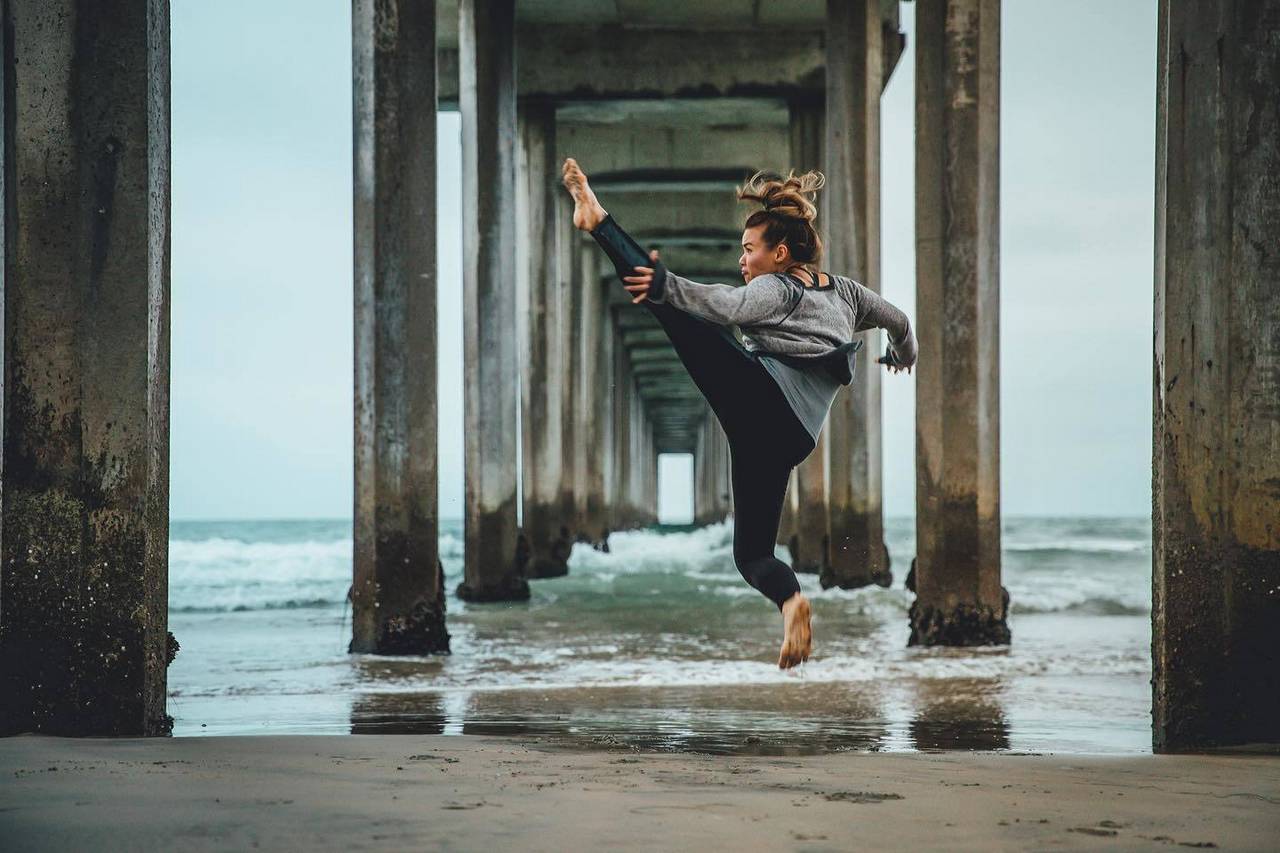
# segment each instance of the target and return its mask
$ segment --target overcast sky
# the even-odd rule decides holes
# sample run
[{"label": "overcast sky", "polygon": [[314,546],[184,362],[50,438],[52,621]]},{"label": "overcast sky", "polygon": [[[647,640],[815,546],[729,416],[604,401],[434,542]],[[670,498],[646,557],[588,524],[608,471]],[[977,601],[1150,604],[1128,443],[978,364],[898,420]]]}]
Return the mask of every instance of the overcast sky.
[{"label": "overcast sky", "polygon": [[[173,0],[173,216],[171,510],[174,519],[350,517],[352,482],[352,259],[350,0]],[[1002,504],[1005,514],[1146,515],[1150,507],[1153,194],[1156,0],[1009,0],[1003,8],[1001,151],[1001,407]],[[440,511],[445,518],[462,515],[460,126],[456,112],[439,115]],[[882,100],[883,293],[914,318],[913,122],[913,4],[902,5],[908,48]],[[914,514],[914,374],[884,379],[885,502],[888,515]],[[688,462],[664,466],[664,510],[674,516],[688,511]]]}]

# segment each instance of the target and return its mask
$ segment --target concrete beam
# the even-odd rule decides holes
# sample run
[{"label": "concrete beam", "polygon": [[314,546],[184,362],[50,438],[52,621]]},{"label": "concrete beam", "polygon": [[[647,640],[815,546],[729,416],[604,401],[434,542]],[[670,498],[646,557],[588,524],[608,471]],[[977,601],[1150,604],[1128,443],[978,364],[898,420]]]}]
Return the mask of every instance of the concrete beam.
[{"label": "concrete beam", "polygon": [[653,194],[685,196],[692,194],[708,194],[733,198],[736,190],[758,167],[750,164],[736,167],[666,168],[636,168],[591,173],[591,184],[599,198],[621,194]]},{"label": "concrete beam", "polygon": [[637,387],[643,392],[650,391],[664,392],[674,396],[700,397],[701,392],[686,375],[672,370],[672,372],[653,376],[642,374],[636,374]]},{"label": "concrete beam", "polygon": [[517,136],[513,0],[460,0],[459,25],[463,154],[464,321],[465,521],[465,578],[456,591],[461,598],[473,602],[528,599],[529,590],[517,552],[516,421],[518,407],[515,302],[515,220],[516,172],[514,140]]},{"label": "concrete beam", "polygon": [[[880,290],[880,105],[882,57],[881,0],[828,0],[827,66],[830,70],[825,111],[826,212],[829,268],[843,273],[876,292]],[[879,329],[864,333],[865,351],[856,361],[853,382],[838,394],[829,413],[828,444],[828,514],[829,551],[819,579],[823,587],[857,588],[875,583],[888,587],[891,578],[883,532],[881,434],[881,366],[874,360],[881,350]]]},{"label": "concrete beam", "polygon": [[615,321],[620,331],[625,332],[632,329],[657,330],[665,336],[661,326],[649,311],[644,306],[627,304],[615,308]]},{"label": "concrete beam", "polygon": [[1274,107],[1280,99],[1280,3],[1275,0],[1167,0],[1160,4],[1158,24],[1153,439],[1153,745],[1156,752],[1182,752],[1235,744],[1280,742],[1280,416],[1280,120]]},{"label": "concrete beam", "polygon": [[[663,250],[669,247],[706,247],[731,251],[740,250],[742,233],[740,229],[728,229],[712,226],[681,228],[670,226],[663,226],[650,229],[631,231],[635,240],[648,248]],[[718,268],[723,268],[726,264],[719,264]]]},{"label": "concrete beam", "polygon": [[167,631],[170,294],[170,91],[169,4],[163,0],[124,0],[105,6],[71,0],[12,0],[3,6],[5,33],[0,62],[5,98],[3,145],[3,377],[3,483],[0,505],[0,735],[27,732],[72,736],[147,736],[168,734],[173,721],[166,713],[166,668],[176,647]]},{"label": "concrete beam", "polygon": [[652,344],[637,344],[627,348],[634,365],[648,361],[679,362],[678,356],[669,343],[654,343]]},{"label": "concrete beam", "polygon": [[625,348],[642,345],[652,345],[665,344],[670,348],[669,339],[664,329],[659,328],[646,328],[642,329],[630,329],[620,332],[621,342]]},{"label": "concrete beam", "polygon": [[[673,245],[671,239],[691,234],[704,239],[691,245],[703,245],[708,237],[713,238],[715,246],[725,242],[736,251],[740,246],[743,224],[751,211],[748,205],[738,200],[734,189],[710,191],[698,190],[664,190],[655,187],[644,191],[615,192],[602,188],[598,189],[598,196],[602,204],[620,225],[644,245],[646,240],[664,238]],[[736,269],[736,254],[702,269]],[[680,274],[685,275],[688,268],[681,268]]]},{"label": "concrete beam", "polygon": [[[786,38],[771,40],[768,50],[761,50],[762,32],[745,28],[735,31],[718,31],[712,36],[695,28],[629,27],[614,25],[586,26],[530,24],[519,27],[516,62],[520,98],[582,101],[627,99],[773,98],[821,90],[823,83],[823,55],[819,31],[788,32]],[[447,105],[459,99],[448,74],[442,74],[439,96]],[[455,61],[447,48],[441,51],[441,64],[447,71]],[[710,37],[714,38],[715,50],[706,49]]]},{"label": "concrete beam", "polygon": [[[578,160],[593,181],[597,175],[647,175],[653,178],[696,175],[738,179],[735,174],[739,169],[784,169],[789,165],[776,149],[785,143],[787,137],[785,105],[782,105],[782,123],[749,121],[731,124],[702,123],[665,126],[646,120],[614,124],[572,123],[561,109],[558,147],[561,157],[571,156]],[[600,201],[609,210],[608,195]]]},{"label": "concrete beam", "polygon": [[1000,3],[996,0],[951,0],[918,6],[916,22],[916,132],[917,325],[920,354],[917,376],[917,530],[916,601],[911,610],[911,645],[983,645],[1008,643],[1007,605],[1001,585],[999,426],[999,113]]},{"label": "concrete beam", "polygon": [[[630,125],[632,131],[643,131],[642,136],[670,130],[730,131],[740,135],[748,132],[755,133],[772,126],[785,130],[787,122],[787,107],[785,98],[744,97],[740,98],[656,99],[635,99],[576,101],[570,100],[558,102],[557,118],[562,123],[583,127],[594,126],[604,129]],[[621,156],[656,153],[651,139],[649,145],[630,152],[617,152]],[[676,156],[669,165],[683,169],[691,166]],[[723,160],[710,168],[724,165]]]},{"label": "concrete beam", "polygon": [[351,653],[420,654],[449,651],[442,566],[438,556],[436,349],[436,187],[435,56],[427,47],[434,42],[434,3],[357,1],[353,7],[355,386],[352,626]]}]

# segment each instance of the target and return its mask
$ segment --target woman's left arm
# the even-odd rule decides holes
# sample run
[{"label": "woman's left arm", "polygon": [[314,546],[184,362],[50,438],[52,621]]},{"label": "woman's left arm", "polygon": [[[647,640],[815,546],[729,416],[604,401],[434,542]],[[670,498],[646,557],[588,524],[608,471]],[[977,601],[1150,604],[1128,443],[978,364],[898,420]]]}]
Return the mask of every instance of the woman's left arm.
[{"label": "woman's left arm", "polygon": [[852,282],[854,286],[854,301],[857,319],[854,332],[875,328],[883,328],[889,333],[889,347],[898,364],[892,366],[906,368],[915,364],[918,354],[918,344],[909,320],[905,313],[874,291],[857,282]]}]

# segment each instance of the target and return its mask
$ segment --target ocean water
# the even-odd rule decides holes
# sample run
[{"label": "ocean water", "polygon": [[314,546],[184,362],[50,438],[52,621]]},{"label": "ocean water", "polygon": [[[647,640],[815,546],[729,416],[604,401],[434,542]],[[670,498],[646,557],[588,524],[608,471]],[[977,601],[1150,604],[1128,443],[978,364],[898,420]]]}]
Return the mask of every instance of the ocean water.
[{"label": "ocean water", "polygon": [[[814,606],[815,657],[788,673],[775,667],[782,625],[775,607],[740,579],[731,558],[732,521],[690,531],[644,530],[614,534],[609,554],[576,544],[567,577],[532,582],[532,599],[524,603],[469,605],[450,594],[447,605],[452,655],[394,658],[347,654],[352,546],[350,521],[173,522],[170,530],[170,626],[182,648],[168,675],[176,735],[280,733],[355,733],[510,734],[571,743],[728,753],[796,754],[840,750],[974,749],[1049,752],[1141,752],[1150,750],[1150,521],[1145,518],[1008,518],[1003,525],[1003,580],[1011,595],[1011,646],[985,649],[908,649],[907,610],[914,596],[901,587],[915,550],[913,518],[885,523],[895,578],[894,587],[822,591],[814,574],[799,577]],[[439,542],[450,592],[462,578],[462,522],[444,521]]]}]

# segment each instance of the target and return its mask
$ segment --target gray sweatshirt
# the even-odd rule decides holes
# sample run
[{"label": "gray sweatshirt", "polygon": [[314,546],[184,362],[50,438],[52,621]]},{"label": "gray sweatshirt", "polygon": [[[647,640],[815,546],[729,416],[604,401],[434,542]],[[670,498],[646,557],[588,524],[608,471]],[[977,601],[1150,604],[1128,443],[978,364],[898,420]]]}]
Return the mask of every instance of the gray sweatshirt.
[{"label": "gray sweatshirt", "polygon": [[741,327],[744,347],[757,355],[765,369],[773,376],[796,414],[816,441],[838,387],[851,381],[851,364],[835,372],[816,357],[834,355],[842,349],[850,360],[858,345],[851,343],[855,333],[881,327],[889,333],[889,350],[902,366],[913,366],[917,357],[917,342],[906,314],[873,291],[847,277],[830,274],[826,287],[806,287],[796,276],[772,273],[758,276],[744,286],[699,283],[675,275],[659,264],[647,298],[655,302],[667,304],[717,324]]}]

